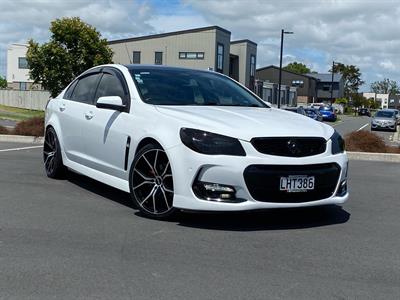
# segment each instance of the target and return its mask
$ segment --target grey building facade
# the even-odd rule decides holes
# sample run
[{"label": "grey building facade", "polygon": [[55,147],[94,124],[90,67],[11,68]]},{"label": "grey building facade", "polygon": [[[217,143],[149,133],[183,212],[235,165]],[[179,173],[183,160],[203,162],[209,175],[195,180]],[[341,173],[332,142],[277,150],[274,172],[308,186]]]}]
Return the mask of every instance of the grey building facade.
[{"label": "grey building facade", "polygon": [[127,64],[155,64],[184,67],[207,70],[211,69],[224,74],[230,76],[249,88],[254,89],[255,75],[255,66],[257,54],[257,44],[248,40],[244,40],[231,42],[231,32],[218,26],[211,26],[209,27],[199,28],[174,32],[117,40],[109,41],[109,45],[114,52],[113,59],[114,63]]},{"label": "grey building facade", "polygon": [[[294,73],[286,70],[282,70],[282,79],[281,84],[290,87],[297,87],[297,102],[303,104],[317,102],[317,84],[318,80],[308,75]],[[279,81],[279,67],[271,65],[266,67],[260,68],[256,70],[256,78],[257,80],[275,83],[277,84]],[[274,100],[269,102],[277,101],[273,99]]]},{"label": "grey building facade", "polygon": [[[333,103],[336,99],[344,97],[344,79],[341,73],[335,73],[333,79],[333,84],[332,81],[332,74],[330,73],[325,74],[315,73],[310,73],[306,75],[313,77],[317,79],[316,96],[319,102],[331,102],[333,97]],[[331,89],[333,86],[332,95],[331,93]]]}]

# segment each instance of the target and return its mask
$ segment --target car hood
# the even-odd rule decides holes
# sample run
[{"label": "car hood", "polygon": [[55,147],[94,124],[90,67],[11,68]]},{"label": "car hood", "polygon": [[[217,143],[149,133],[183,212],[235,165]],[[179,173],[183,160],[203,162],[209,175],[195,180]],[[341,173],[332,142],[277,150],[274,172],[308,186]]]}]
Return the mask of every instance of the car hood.
[{"label": "car hood", "polygon": [[173,119],[179,122],[179,126],[193,128],[220,134],[237,138],[242,140],[249,141],[254,137],[302,136],[313,137],[322,137],[328,140],[332,135],[334,131],[332,127],[313,120],[306,116],[273,108],[235,107],[192,106],[156,106],[156,108],[162,115]]}]

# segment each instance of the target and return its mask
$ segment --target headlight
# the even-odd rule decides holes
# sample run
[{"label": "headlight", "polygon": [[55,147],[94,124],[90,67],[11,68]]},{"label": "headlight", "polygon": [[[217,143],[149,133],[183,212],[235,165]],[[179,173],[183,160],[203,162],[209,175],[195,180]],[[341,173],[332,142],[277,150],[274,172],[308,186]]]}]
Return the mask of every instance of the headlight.
[{"label": "headlight", "polygon": [[180,137],[184,145],[191,149],[195,151],[203,154],[214,155],[224,155],[247,156],[243,148],[238,139],[233,138],[226,136],[221,135],[199,130],[187,128],[181,128],[180,133]]},{"label": "headlight", "polygon": [[330,138],[332,142],[332,154],[336,154],[344,152],[345,148],[345,142],[344,140],[339,133],[335,130],[334,134]]}]

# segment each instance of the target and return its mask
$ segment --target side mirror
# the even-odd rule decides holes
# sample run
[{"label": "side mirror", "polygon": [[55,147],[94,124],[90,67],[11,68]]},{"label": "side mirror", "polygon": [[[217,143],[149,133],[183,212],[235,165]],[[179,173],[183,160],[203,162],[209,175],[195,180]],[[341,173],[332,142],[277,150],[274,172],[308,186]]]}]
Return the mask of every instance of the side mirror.
[{"label": "side mirror", "polygon": [[99,108],[115,110],[122,111],[124,110],[126,106],[124,105],[122,100],[121,97],[117,96],[105,96],[98,98],[98,99],[96,103],[96,107]]}]

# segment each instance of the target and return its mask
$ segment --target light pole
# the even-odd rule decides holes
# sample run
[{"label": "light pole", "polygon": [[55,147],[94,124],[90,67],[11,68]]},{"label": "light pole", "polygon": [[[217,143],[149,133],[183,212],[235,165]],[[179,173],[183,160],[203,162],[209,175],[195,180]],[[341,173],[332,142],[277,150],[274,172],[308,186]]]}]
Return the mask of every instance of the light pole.
[{"label": "light pole", "polygon": [[331,85],[331,105],[333,102],[333,91],[334,75],[334,67],[335,63],[333,60],[332,65],[332,70]]},{"label": "light pole", "polygon": [[281,89],[282,71],[282,62],[283,48],[283,44],[284,34],[293,34],[293,32],[285,31],[283,28],[281,31],[281,39],[280,56],[280,60],[279,75],[278,92],[278,98],[277,100],[278,108],[280,108],[280,99]]}]

